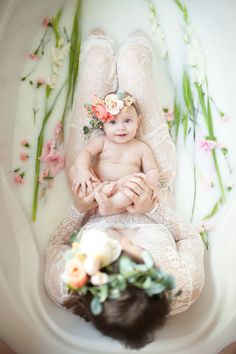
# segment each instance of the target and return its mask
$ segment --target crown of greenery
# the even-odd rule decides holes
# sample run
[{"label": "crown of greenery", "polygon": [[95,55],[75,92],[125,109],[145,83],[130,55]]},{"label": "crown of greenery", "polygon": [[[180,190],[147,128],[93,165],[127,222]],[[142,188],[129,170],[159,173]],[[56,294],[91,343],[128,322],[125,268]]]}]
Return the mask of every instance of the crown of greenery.
[{"label": "crown of greenery", "polygon": [[[90,309],[93,315],[99,315],[102,311],[103,307],[102,304],[107,300],[118,299],[125,290],[129,284],[143,290],[148,296],[152,296],[156,295],[161,296],[165,295],[169,301],[172,301],[174,297],[180,295],[181,291],[173,295],[171,292],[175,287],[175,282],[173,277],[162,270],[154,267],[153,259],[149,253],[146,250],[142,252],[143,264],[137,263],[126,255],[121,255],[118,262],[119,267],[119,271],[116,275],[113,271],[111,264],[104,267],[96,274],[103,277],[103,282],[94,282],[96,275],[90,276],[83,270],[79,285],[73,286],[64,276],[64,280],[68,288],[80,295],[87,295],[89,292],[92,296],[92,300],[90,304]],[[77,242],[73,252],[68,251],[70,261],[72,256],[83,261],[80,264],[80,268],[82,267],[86,257],[79,250],[79,245]],[[81,268],[78,272],[81,273]]]},{"label": "crown of greenery", "polygon": [[98,98],[100,97],[95,96],[92,103],[85,103],[84,105],[87,115],[89,119],[89,126],[84,126],[83,131],[86,136],[89,136],[92,132],[94,130],[103,128],[103,124],[117,118],[115,117],[122,109],[126,109],[136,102],[135,97],[127,94],[126,95],[125,91],[120,90],[115,93],[107,94],[104,99]]}]

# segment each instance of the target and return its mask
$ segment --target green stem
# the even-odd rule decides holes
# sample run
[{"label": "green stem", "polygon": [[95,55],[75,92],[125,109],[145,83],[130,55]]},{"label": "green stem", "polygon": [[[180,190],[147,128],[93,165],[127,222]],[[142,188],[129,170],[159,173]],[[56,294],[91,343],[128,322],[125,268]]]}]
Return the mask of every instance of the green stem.
[{"label": "green stem", "polygon": [[37,207],[38,196],[39,184],[40,165],[40,161],[39,158],[41,155],[43,146],[44,138],[44,133],[46,125],[51,114],[54,108],[60,94],[61,94],[63,87],[64,89],[65,81],[64,83],[57,94],[48,112],[45,114],[42,125],[37,142],[37,148],[35,164],[35,168],[34,187],[33,201],[32,208],[32,221],[36,221]]},{"label": "green stem", "polygon": [[222,198],[222,200],[223,204],[226,200],[226,198],[223,184],[221,176],[219,167],[217,157],[216,159],[216,154],[215,150],[212,150],[212,154],[214,163],[217,176],[221,192]]}]

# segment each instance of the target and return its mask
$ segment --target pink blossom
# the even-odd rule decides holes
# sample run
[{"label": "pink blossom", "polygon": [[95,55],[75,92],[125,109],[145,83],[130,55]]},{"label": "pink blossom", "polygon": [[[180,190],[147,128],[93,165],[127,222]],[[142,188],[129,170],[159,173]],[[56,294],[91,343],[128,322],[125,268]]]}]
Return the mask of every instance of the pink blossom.
[{"label": "pink blossom", "polygon": [[51,24],[51,18],[50,17],[46,17],[42,20],[42,24],[44,27],[48,27],[49,24]]},{"label": "pink blossom", "polygon": [[62,121],[59,121],[56,126],[54,130],[54,138],[57,140],[61,141],[62,137],[63,130],[63,126],[61,122]]},{"label": "pink blossom", "polygon": [[50,169],[51,174],[53,177],[59,173],[64,167],[65,161],[64,157],[63,157],[58,153],[53,156],[50,157],[50,160],[48,160],[48,165]]},{"label": "pink blossom", "polygon": [[51,155],[52,157],[53,153],[54,155],[56,150],[55,151],[56,142],[55,140],[51,140],[49,141],[45,143],[44,142],[42,153],[40,157],[38,158],[43,162],[47,162]]},{"label": "pink blossom", "polygon": [[56,141],[54,140],[50,140],[52,141],[49,141],[43,145],[43,149],[41,157],[38,158],[43,162],[46,162],[51,174],[53,177],[61,171],[64,167],[65,160],[63,156],[61,156],[59,152],[58,152],[55,147],[56,145]]},{"label": "pink blossom", "polygon": [[174,114],[173,110],[168,109],[165,113],[164,111],[164,118],[165,118],[167,122],[172,122],[174,119]]},{"label": "pink blossom", "polygon": [[24,183],[23,180],[23,176],[21,175],[16,174],[14,177],[14,181],[18,184],[23,184]]},{"label": "pink blossom", "polygon": [[28,139],[22,139],[20,143],[21,145],[25,147],[29,147],[30,146],[28,141],[26,140]]},{"label": "pink blossom", "polygon": [[30,55],[29,53],[29,58],[34,61],[38,61],[40,59],[39,56],[33,53],[31,53]]},{"label": "pink blossom", "polygon": [[49,169],[46,169],[42,171],[39,177],[39,182],[42,183],[43,183],[45,178],[49,176]]},{"label": "pink blossom", "polygon": [[228,122],[229,121],[229,117],[226,115],[222,113],[220,116],[220,120],[223,122]]},{"label": "pink blossom", "polygon": [[205,151],[208,152],[209,152],[216,148],[217,146],[217,142],[213,140],[206,140],[204,139],[200,141],[200,148]]},{"label": "pink blossom", "polygon": [[20,156],[20,160],[25,161],[27,161],[29,157],[26,153],[21,153]]},{"label": "pink blossom", "polygon": [[46,83],[47,82],[43,79],[39,78],[37,81],[37,85],[38,87],[42,85],[45,85]]}]

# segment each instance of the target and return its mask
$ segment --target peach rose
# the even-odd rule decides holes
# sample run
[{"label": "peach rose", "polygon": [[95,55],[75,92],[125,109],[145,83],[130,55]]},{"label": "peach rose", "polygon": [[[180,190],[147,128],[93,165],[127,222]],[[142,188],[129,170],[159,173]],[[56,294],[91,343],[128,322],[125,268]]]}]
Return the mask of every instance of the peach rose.
[{"label": "peach rose", "polygon": [[74,258],[70,260],[66,263],[66,265],[65,270],[62,276],[63,281],[70,287],[76,290],[77,289],[81,288],[87,283],[88,279],[88,277],[81,263],[78,259]]}]

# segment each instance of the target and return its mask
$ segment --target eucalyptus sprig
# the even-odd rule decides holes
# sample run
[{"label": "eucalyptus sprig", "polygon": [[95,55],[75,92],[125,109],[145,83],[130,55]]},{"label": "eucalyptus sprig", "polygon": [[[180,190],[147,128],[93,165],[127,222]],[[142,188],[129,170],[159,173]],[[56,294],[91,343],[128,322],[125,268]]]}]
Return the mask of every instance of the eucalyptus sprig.
[{"label": "eucalyptus sprig", "polygon": [[[145,291],[148,296],[160,295],[165,292],[170,302],[173,298],[170,292],[175,288],[175,282],[172,276],[159,269],[154,268],[152,258],[148,252],[144,251],[142,255],[145,264],[139,264],[135,262],[127,256],[121,256],[119,262],[119,273],[115,274],[114,273],[108,274],[112,271],[109,267],[105,267],[102,271],[108,273],[107,283],[100,285],[94,285],[90,282],[77,290],[78,294],[83,295],[90,293],[93,298],[90,305],[91,312],[95,315],[99,315],[102,311],[102,303],[108,299],[113,300],[119,298],[126,289],[129,283],[130,284]],[[180,293],[179,291],[176,295],[177,297]]]}]

